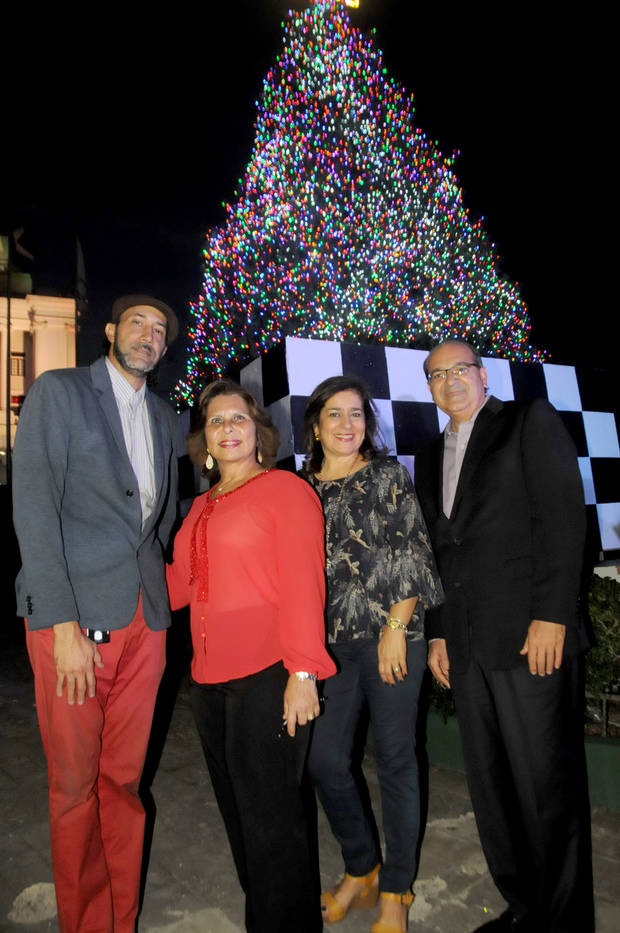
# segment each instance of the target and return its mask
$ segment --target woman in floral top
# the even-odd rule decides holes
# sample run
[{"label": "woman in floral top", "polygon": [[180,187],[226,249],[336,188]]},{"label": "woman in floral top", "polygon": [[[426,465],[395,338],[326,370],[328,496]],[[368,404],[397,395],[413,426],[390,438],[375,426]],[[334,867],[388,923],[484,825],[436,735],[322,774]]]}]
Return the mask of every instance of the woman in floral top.
[{"label": "woman in floral top", "polygon": [[[325,515],[328,637],[340,672],[325,684],[325,712],[315,724],[308,767],[333,831],[343,850],[345,879],[321,897],[324,922],[340,921],[351,908],[374,907],[381,892],[380,918],[372,927],[372,933],[401,933],[406,930],[415,872],[420,818],[419,791],[415,741],[419,694],[426,660],[426,645],[423,635],[423,609],[439,604],[443,594],[410,475],[395,459],[384,456],[376,445],[376,415],[366,387],[356,378],[343,376],[328,378],[315,389],[307,405],[304,422],[307,448],[306,476],[322,500]],[[386,849],[383,862],[350,765],[355,734],[365,704],[369,709],[382,799],[383,825]]]}]

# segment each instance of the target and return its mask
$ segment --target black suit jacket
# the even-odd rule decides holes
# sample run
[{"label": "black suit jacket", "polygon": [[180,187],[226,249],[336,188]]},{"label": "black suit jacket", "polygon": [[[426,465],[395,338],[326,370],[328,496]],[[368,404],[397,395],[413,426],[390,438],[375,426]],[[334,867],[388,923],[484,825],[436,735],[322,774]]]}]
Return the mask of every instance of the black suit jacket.
[{"label": "black suit jacket", "polygon": [[567,625],[566,655],[579,651],[577,604],[585,529],[583,490],[574,446],[555,409],[543,399],[527,402],[503,402],[491,396],[477,417],[465,455],[451,516],[444,516],[442,506],[443,434],[415,458],[416,488],[428,526],[446,595],[445,604],[427,614],[427,637],[445,637],[452,670],[464,670],[472,654],[493,669],[507,669],[523,662],[519,654],[533,618]]}]

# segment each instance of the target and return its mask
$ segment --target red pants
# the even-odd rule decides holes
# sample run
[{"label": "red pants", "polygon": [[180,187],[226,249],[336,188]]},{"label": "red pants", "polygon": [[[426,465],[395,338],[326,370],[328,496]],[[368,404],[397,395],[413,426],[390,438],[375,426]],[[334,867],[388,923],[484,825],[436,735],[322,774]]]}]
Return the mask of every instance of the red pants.
[{"label": "red pants", "polygon": [[135,616],[126,628],[111,632],[110,643],[98,645],[105,667],[96,669],[96,697],[86,699],[82,706],[68,704],[65,694],[56,697],[56,672],[53,657],[53,628],[27,632],[27,647],[35,677],[35,691],[38,719],[48,765],[51,850],[61,933],[134,933],[138,904],[145,815],[138,793],[158,687],[165,664],[165,631],[155,632],[146,627],[140,602]]}]

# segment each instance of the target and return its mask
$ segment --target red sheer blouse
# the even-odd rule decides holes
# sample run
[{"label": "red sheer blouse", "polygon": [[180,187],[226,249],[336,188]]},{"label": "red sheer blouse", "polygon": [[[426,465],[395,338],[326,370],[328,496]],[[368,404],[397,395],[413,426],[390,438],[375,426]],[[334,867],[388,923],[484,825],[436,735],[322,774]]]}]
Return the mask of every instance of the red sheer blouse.
[{"label": "red sheer blouse", "polygon": [[321,503],[309,485],[288,471],[270,470],[223,496],[212,498],[208,492],[196,498],[176,537],[173,564],[166,569],[172,609],[190,604],[193,649],[192,676],[198,683],[217,683],[249,675],[281,660],[289,671],[304,670],[325,678],[335,673],[335,666],[325,648],[324,530]]}]

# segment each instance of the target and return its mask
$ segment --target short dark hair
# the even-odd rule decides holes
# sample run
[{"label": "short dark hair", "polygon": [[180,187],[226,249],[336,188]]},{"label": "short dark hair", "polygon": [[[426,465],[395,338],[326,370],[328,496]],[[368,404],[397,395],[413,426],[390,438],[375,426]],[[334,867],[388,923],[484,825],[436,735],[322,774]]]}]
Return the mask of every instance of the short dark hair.
[{"label": "short dark hair", "polygon": [[444,346],[454,344],[463,346],[470,350],[474,358],[474,362],[481,368],[483,365],[481,355],[477,349],[465,340],[457,338],[448,338],[437,343],[431,348],[423,364],[424,373],[428,378],[429,372],[427,364],[431,354],[437,349]]},{"label": "short dark hair", "polygon": [[362,380],[355,376],[344,375],[330,377],[319,384],[313,391],[307,403],[304,415],[304,439],[307,456],[304,467],[309,473],[316,473],[320,471],[323,459],[323,450],[320,441],[315,438],[314,429],[318,424],[321,411],[332,396],[339,392],[348,390],[356,392],[362,400],[365,422],[365,435],[359,451],[367,461],[387,452],[384,444],[378,440],[379,432],[375,407],[368,388]]},{"label": "short dark hair", "polygon": [[216,463],[211,471],[204,467],[207,454],[205,431],[208,406],[213,399],[222,395],[238,395],[246,402],[251,418],[255,425],[257,436],[257,447],[262,457],[262,464],[266,469],[275,465],[279,444],[279,431],[265,411],[260,407],[251,393],[229,378],[224,378],[212,382],[203,389],[198,400],[198,415],[195,425],[187,438],[187,448],[190,458],[195,465],[202,467],[205,474],[214,479],[219,475]]}]

